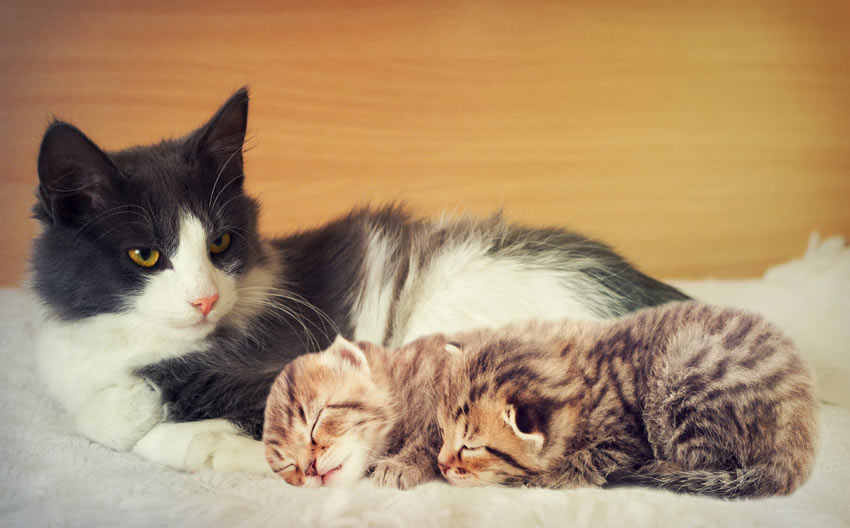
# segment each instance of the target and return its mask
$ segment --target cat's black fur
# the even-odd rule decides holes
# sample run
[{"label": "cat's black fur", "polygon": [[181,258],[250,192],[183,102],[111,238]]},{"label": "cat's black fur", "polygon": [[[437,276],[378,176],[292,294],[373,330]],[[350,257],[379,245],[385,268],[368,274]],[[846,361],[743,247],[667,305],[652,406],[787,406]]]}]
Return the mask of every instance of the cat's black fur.
[{"label": "cat's black fur", "polygon": [[[176,247],[178,234],[178,211],[187,210],[210,226],[228,226],[250,235],[238,236],[227,252],[214,256],[216,265],[238,263],[237,274],[262,262],[263,256],[257,234],[258,203],[242,192],[243,179],[241,150],[247,121],[248,93],[243,90],[233,95],[206,126],[183,138],[106,154],[72,125],[57,120],[48,127],[41,145],[38,161],[40,183],[33,213],[46,229],[35,241],[31,261],[33,286],[40,297],[63,319],[72,320],[126,310],[125,300],[142,286],[145,276],[169,268],[169,261],[164,256],[152,269],[141,268],[126,257],[126,250],[136,247],[160,247],[164,255]],[[226,207],[209,208],[212,199]]]},{"label": "cat's black fur", "polygon": [[[240,274],[270,258],[282,258],[279,286],[309,302],[315,309],[296,301],[275,297],[267,300],[273,304],[244,327],[221,325],[209,338],[209,350],[146,366],[137,372],[159,387],[171,421],[186,421],[223,417],[236,423],[258,440],[261,436],[265,400],[274,378],[286,363],[297,355],[326,348],[337,333],[353,335],[352,304],[364,281],[366,235],[375,226],[395,241],[399,249],[390,266],[399,271],[395,294],[397,298],[407,270],[405,248],[419,224],[396,206],[375,211],[364,209],[315,229],[272,241],[277,256],[265,253],[257,231],[258,203],[242,192],[243,164],[241,149],[245,134],[248,96],[246,89],[238,91],[205,126],[188,136],[145,147],[137,147],[105,154],[73,126],[59,121],[49,126],[39,156],[40,187],[34,213],[45,229],[36,241],[31,263],[33,286],[40,299],[62,318],[71,321],[126,309],[125,299],[141,286],[145,274],[169,267],[165,258],[152,269],[141,269],[123,255],[130,247],[170,247],[177,243],[177,210],[188,209],[210,227],[234,231],[233,247],[218,258],[236,260]],[[643,307],[686,298],[682,293],[641,273],[605,245],[559,229],[537,230],[512,226],[492,245],[491,253],[510,252],[570,259],[576,255],[591,256],[604,265],[581,270],[605,299],[605,313],[616,316]],[[299,314],[316,339],[313,343],[285,311]],[[453,243],[450,234],[433,239],[434,246]],[[209,209],[210,199],[228,206]],[[334,328],[320,315],[319,310],[331,318]]]}]

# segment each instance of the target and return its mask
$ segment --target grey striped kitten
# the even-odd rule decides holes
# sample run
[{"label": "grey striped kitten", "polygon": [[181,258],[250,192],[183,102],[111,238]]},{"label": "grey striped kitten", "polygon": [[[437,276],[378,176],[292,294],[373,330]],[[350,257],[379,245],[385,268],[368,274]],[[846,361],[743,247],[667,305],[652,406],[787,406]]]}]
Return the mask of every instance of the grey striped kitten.
[{"label": "grey striped kitten", "polygon": [[452,485],[469,486],[488,484],[523,485],[562,488],[620,483],[640,483],[676,491],[740,497],[791,493],[806,480],[812,468],[817,434],[817,408],[811,376],[791,341],[762,317],[728,308],[710,307],[693,301],[642,310],[617,320],[602,322],[530,322],[493,331],[478,331],[458,337],[464,353],[455,356],[437,415],[443,442],[438,458],[439,469]]}]

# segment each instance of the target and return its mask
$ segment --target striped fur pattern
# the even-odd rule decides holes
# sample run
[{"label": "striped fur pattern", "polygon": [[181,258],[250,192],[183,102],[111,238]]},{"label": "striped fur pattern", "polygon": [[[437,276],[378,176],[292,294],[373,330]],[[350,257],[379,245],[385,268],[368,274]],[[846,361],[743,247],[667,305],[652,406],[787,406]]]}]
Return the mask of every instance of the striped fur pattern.
[{"label": "striped fur pattern", "polygon": [[474,332],[458,337],[464,352],[455,359],[437,415],[443,442],[437,462],[449,483],[461,486],[496,484],[562,488],[636,482],[677,491],[729,497],[749,497],[791,493],[808,478],[815,453],[817,409],[811,375],[791,341],[759,315],[687,301],[643,310],[617,320],[602,322],[530,322],[493,331]]},{"label": "striped fur pattern", "polygon": [[431,335],[394,350],[363,342],[351,343],[340,337],[325,351],[301,356],[292,361],[280,374],[273,385],[267,402],[263,435],[266,457],[273,471],[293,485],[313,487],[349,484],[369,473],[375,484],[405,489],[439,477],[435,461],[439,445],[435,416],[437,400],[450,356],[457,351],[442,335]]}]

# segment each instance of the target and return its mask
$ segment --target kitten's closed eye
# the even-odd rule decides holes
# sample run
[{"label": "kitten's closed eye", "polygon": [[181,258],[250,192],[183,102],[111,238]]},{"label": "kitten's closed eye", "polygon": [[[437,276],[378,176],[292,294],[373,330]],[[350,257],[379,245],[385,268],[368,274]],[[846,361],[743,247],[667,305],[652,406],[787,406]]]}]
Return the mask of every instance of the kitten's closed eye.
[{"label": "kitten's closed eye", "polygon": [[272,466],[272,470],[276,473],[281,473],[290,471],[296,469],[296,465],[294,463],[290,463],[279,467]]}]

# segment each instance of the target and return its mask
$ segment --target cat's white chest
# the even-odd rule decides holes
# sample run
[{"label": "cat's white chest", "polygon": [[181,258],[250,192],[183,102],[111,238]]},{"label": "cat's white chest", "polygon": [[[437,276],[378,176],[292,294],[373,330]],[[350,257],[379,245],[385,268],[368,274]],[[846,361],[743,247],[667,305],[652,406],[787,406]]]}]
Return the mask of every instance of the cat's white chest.
[{"label": "cat's white chest", "polygon": [[144,365],[177,355],[202,349],[200,344],[158,339],[151,328],[132,314],[107,314],[75,322],[60,321],[41,313],[38,319],[35,346],[38,367],[48,389],[74,417],[76,430],[87,437],[104,445],[118,449],[128,449],[164,416],[164,411],[159,395],[146,381],[134,375],[134,370]]},{"label": "cat's white chest", "polygon": [[39,369],[49,387],[69,410],[73,410],[93,392],[97,391],[121,378],[132,376],[132,371],[141,366],[194,349],[198,349],[198,345],[160,339],[142,319],[132,314],[106,314],[80,321],[68,322],[58,320],[42,314],[39,318],[35,343]]}]

